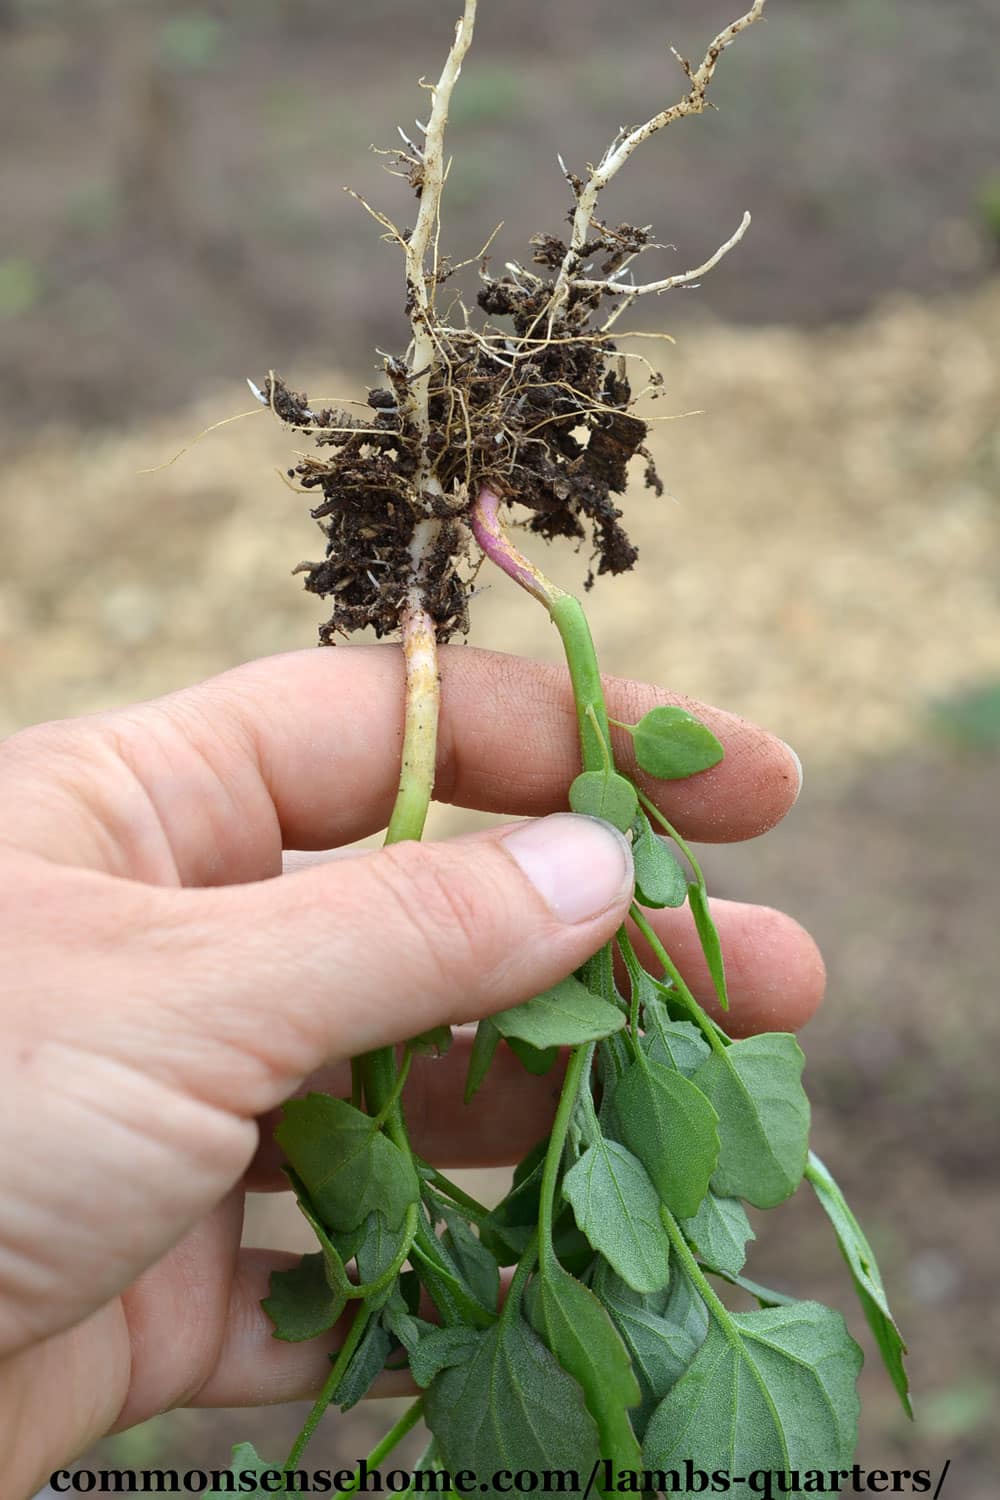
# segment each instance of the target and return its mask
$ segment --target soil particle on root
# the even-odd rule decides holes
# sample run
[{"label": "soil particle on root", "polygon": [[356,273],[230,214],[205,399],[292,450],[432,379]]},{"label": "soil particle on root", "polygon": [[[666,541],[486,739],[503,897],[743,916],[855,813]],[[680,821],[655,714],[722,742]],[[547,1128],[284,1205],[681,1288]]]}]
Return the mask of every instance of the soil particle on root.
[{"label": "soil particle on root", "polygon": [[[300,565],[307,591],[333,600],[333,615],[319,630],[322,643],[370,626],[379,638],[393,632],[414,579],[411,548],[417,523],[431,516],[441,522],[436,544],[421,568],[419,586],[441,642],[469,632],[468,604],[475,578],[468,513],[482,485],[488,486],[514,507],[528,511],[527,527],[547,540],[564,536],[593,547],[585,587],[590,588],[596,574],[620,573],[633,567],[639,552],[625,533],[614,497],[625,493],[632,458],[645,458],[645,484],[660,496],[663,488],[646,444],[647,424],[629,412],[635,402],[622,357],[609,337],[587,332],[588,319],[601,294],[573,294],[559,316],[543,319],[555,283],[549,281],[525,290],[513,281],[488,281],[481,290],[478,303],[486,315],[511,319],[513,335],[489,321],[478,329],[435,326],[437,356],[429,374],[426,434],[416,422],[407,366],[401,359],[386,359],[387,387],[369,390],[363,419],[333,408],[313,412],[306,398],[271,374],[263,385],[264,398],[283,422],[311,434],[318,452],[303,457],[290,473],[303,489],[319,494],[311,513],[327,537],[323,561]],[[538,240],[539,259],[552,264],[561,241]]]}]

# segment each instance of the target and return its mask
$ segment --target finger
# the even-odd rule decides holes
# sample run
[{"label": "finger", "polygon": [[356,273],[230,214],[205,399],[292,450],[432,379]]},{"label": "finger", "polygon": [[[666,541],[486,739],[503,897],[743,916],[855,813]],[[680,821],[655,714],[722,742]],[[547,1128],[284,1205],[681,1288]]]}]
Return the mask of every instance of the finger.
[{"label": "finger", "polygon": [[[798,1030],[810,1019],[824,998],[826,971],[820,951],[809,933],[785,913],[772,908],[712,898],[709,906],[720,936],[730,1007],[727,1013],[721,1009],[689,907],[643,912],[702,1007],[734,1038],[771,1030]],[[626,924],[641,964],[656,976],[662,973],[662,967],[633,923]],[[622,968],[621,983],[627,982]]]},{"label": "finger", "polygon": [[[317,1396],[331,1370],[330,1356],[342,1346],[359,1303],[353,1303],[331,1332],[298,1344],[275,1339],[273,1325],[259,1304],[268,1295],[271,1272],[292,1269],[300,1257],[269,1250],[249,1248],[242,1250],[231,1286],[223,1337],[214,1368],[188,1404],[199,1407],[232,1407],[272,1404]],[[371,1395],[396,1396],[417,1393],[409,1370],[379,1375]]]},{"label": "finger", "polygon": [[439,843],[408,843],[274,880],[213,890],[157,890],[84,872],[45,870],[24,915],[41,950],[59,930],[67,966],[86,973],[86,1001],[67,1007],[61,988],[39,996],[24,1021],[31,1030],[109,1059],[247,1121],[274,1106],[320,1066],[404,1039],[441,1023],[459,1023],[522,1002],[575,969],[611,937],[623,918],[633,889],[628,842],[607,824],[572,814],[556,815]]},{"label": "finger", "polygon": [[[401,652],[391,647],[341,647],[327,651],[311,650],[252,663],[152,704],[21,733],[6,742],[0,755],[7,841],[68,862],[73,819],[88,818],[91,836],[83,862],[163,882],[162,869],[184,884],[216,884],[277,874],[281,848],[318,849],[354,841],[385,827],[397,788],[402,731],[403,671]],[[566,789],[579,768],[576,717],[566,669],[470,648],[442,648],[442,706],[435,790],[436,800],[495,813],[538,815],[566,806]],[[795,756],[781,741],[737,716],[645,684],[608,678],[606,688],[611,716],[631,723],[656,704],[679,703],[703,719],[723,743],[726,758],[717,766],[688,780],[661,784],[638,773],[639,782],[687,836],[714,842],[752,837],[778,822],[796,798],[800,779]],[[114,846],[134,839],[134,820],[153,809],[162,850],[143,846],[141,870],[113,865]],[[615,730],[623,769],[634,771],[630,736]],[[63,797],[48,783],[61,777]]]},{"label": "finger", "polygon": [[157,1413],[188,1404],[217,1366],[225,1339],[238,1266],[244,1202],[243,1191],[231,1192],[219,1205],[130,1286],[121,1298],[129,1332],[131,1364],[127,1395],[113,1430],[125,1430]]},{"label": "finger", "polygon": [[[825,985],[825,966],[814,940],[796,921],[777,910],[715,899],[710,904],[724,954],[730,1010],[723,1014],[689,912],[653,911],[645,913],[698,1000],[733,1037],[747,1036],[763,1030],[797,1030],[807,1022],[822,1001]],[[462,1097],[475,1030],[460,1027],[447,1054],[442,1057],[414,1057],[403,1101],[409,1132],[417,1153],[444,1168],[479,1168],[510,1165],[520,1160],[550,1129],[559,1094],[563,1063],[542,1077],[528,1073],[511,1049],[499,1047],[484,1084],[468,1106]],[[280,1115],[276,1110],[260,1120],[261,1144],[248,1175],[247,1186],[252,1191],[287,1190],[282,1153],[272,1137]],[[344,1096],[351,1084],[346,1065],[314,1075],[303,1087]],[[655,974],[661,969],[639,933],[628,924],[640,956]],[[618,981],[626,993],[627,977],[622,966]]]}]

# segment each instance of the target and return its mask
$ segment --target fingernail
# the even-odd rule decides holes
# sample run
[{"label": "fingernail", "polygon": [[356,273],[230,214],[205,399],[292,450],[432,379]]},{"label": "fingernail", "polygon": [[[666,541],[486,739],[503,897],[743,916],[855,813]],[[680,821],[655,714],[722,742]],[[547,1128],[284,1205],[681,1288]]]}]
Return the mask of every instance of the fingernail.
[{"label": "fingernail", "polygon": [[794,764],[797,775],[797,784],[793,801],[793,805],[798,798],[803,786],[803,768],[800,758],[795,750],[786,741],[780,741],[789,754]]},{"label": "fingernail", "polygon": [[561,813],[518,824],[503,840],[504,846],[556,917],[569,925],[595,917],[629,894],[634,879],[630,847],[622,834],[604,821],[584,815]]}]

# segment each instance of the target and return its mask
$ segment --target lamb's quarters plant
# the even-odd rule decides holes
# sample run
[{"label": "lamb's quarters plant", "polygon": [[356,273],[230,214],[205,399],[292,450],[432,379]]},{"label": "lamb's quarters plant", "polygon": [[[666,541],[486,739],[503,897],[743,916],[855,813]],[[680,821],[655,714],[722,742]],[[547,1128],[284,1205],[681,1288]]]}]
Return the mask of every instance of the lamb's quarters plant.
[{"label": "lamb's quarters plant", "polygon": [[[642,459],[646,486],[661,491],[631,382],[638,367],[653,398],[662,378],[615,325],[638,298],[698,280],[742,237],[750,218],[696,270],[640,283],[633,265],[656,246],[649,229],[602,218],[599,198],[639,145],[664,128],[702,110],[721,53],[763,14],[762,0],[715,38],[698,67],[678,58],[688,85],[682,99],[635,128],[622,128],[597,164],[579,174],[559,160],[571,197],[568,235],[536,234],[531,267],[511,261],[497,277],[482,254],[477,315],[456,296],[442,312],[439,291],[458,268],[439,251],[445,129],[453,90],[472,38],[477,0],[467,0],[418,141],[404,132],[391,164],[417,194],[416,223],[404,233],[375,208],[368,210],[403,252],[410,345],[403,356],[385,356],[385,384],[367,393],[363,415],[312,407],[272,373],[257,394],[283,422],[316,440],[292,470],[327,538],[323,560],[301,564],[307,588],[334,601],[321,641],[365,627],[401,637],[407,675],[402,770],[387,841],[420,838],[433,787],[438,709],[437,644],[465,631],[474,577],[484,557],[544,607],[563,641],[577,710],[581,768],[566,792],[571,809],[613,822],[633,843],[637,902],[630,913],[655,959],[644,969],[624,929],[577,973],[532,999],[478,1025],[465,1096],[473,1097],[502,1045],[539,1074],[570,1051],[551,1132],[517,1167],[507,1197],[490,1210],[414,1153],[406,1131],[404,1082],[415,1049],[448,1046],[447,1029],[353,1060],[350,1100],[313,1094],[287,1104],[277,1135],[297,1199],[318,1243],[294,1270],[275,1273],[265,1306],[280,1340],[306,1340],[350,1319],[322,1391],[283,1467],[295,1469],[326,1407],[358,1402],[386,1364],[408,1367],[422,1393],[368,1458],[378,1464],[422,1416],[431,1433],[422,1468],[475,1469],[483,1485],[495,1469],[577,1470],[582,1490],[600,1457],[605,1488],[630,1487],[621,1470],[798,1471],[850,1465],[856,1441],[860,1353],[839,1313],[762,1286],[742,1275],[752,1231],[743,1203],[772,1209],[809,1181],[831,1222],[892,1380],[909,1412],[902,1345],[871,1249],[830,1173],[809,1151],[809,1105],[800,1080],[803,1056],[791,1034],[771,1033],[732,1042],[696,999],[640,908],[689,906],[721,1007],[727,1007],[725,966],[699,863],[678,832],[615,761],[612,729],[631,736],[637,765],[655,779],[697,777],[724,755],[711,731],[681,707],[656,707],[635,724],[610,722],[584,610],[514,546],[502,519],[512,509],[538,539],[590,537],[599,574],[628,571],[637,559],[617,506],[632,458]],[[757,1312],[731,1312],[720,1294],[731,1284],[756,1298]],[[261,1460],[243,1444],[233,1466],[253,1469]],[[502,1299],[500,1267],[514,1267]]]}]

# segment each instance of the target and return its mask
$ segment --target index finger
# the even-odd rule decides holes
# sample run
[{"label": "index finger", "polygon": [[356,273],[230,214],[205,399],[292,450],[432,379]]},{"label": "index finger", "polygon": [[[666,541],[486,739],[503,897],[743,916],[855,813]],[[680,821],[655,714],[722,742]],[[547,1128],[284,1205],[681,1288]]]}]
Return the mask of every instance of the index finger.
[{"label": "index finger", "polygon": [[[386,826],[397,790],[403,727],[404,665],[399,647],[367,645],[305,650],[256,661],[151,703],[45,728],[58,754],[42,758],[30,732],[10,743],[3,770],[8,796],[7,840],[40,849],[50,843],[30,792],[51,765],[72,764],[74,783],[93,758],[77,753],[98,741],[102,777],[109,776],[108,754],[126,776],[131,797],[138,779],[175,857],[178,877],[185,884],[219,884],[277,874],[281,849],[327,849],[366,837]],[[567,787],[580,768],[576,713],[565,668],[468,647],[441,648],[442,701],[434,798],[441,802],[498,814],[534,816],[566,808]],[[647,684],[606,678],[609,713],[627,723],[657,704],[679,703],[705,722],[725,746],[721,764],[683,782],[661,783],[636,772],[629,735],[614,730],[621,763],[687,837],[711,842],[747,839],[775,824],[794,802],[799,783],[796,759],[783,742],[738,716]],[[116,801],[112,784],[85,808],[87,815]],[[55,832],[66,837],[65,816]]]}]

